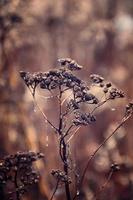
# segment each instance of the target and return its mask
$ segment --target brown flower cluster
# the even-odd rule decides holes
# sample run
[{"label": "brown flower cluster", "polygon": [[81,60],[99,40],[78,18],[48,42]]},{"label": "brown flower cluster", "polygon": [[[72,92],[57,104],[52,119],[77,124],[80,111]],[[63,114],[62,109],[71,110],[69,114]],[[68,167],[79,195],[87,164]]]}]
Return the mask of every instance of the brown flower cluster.
[{"label": "brown flower cluster", "polygon": [[57,180],[58,181],[65,183],[66,182],[70,184],[71,182],[70,176],[69,178],[63,171],[57,170],[52,170],[51,173]]},{"label": "brown flower cluster", "polygon": [[86,126],[96,121],[96,117],[95,116],[90,114],[91,113],[86,113],[76,112],[75,115],[75,119],[73,119],[73,123],[75,126],[79,126],[83,125]]},{"label": "brown flower cluster", "polygon": [[42,153],[35,153],[30,151],[28,152],[18,152],[15,154],[6,156],[0,164],[0,185],[2,185],[4,186],[10,183],[13,183],[15,189],[8,194],[12,194],[11,195],[16,192],[21,196],[26,192],[28,184],[29,185],[31,185],[38,182],[39,178],[38,172],[34,170],[32,164],[39,159],[43,158],[44,157]]},{"label": "brown flower cluster", "polygon": [[58,59],[58,62],[62,65],[60,66],[65,66],[71,71],[77,70],[81,70],[82,68],[82,66],[78,64],[77,63],[76,61],[71,59],[72,58],[60,58],[62,59]]},{"label": "brown flower cluster", "polygon": [[130,102],[126,107],[125,115],[128,116],[132,114],[133,114],[133,102]]},{"label": "brown flower cluster", "polygon": [[[32,93],[34,96],[36,87],[39,86],[41,89],[52,90],[61,88],[62,92],[71,89],[73,93],[73,98],[68,101],[67,104],[67,109],[70,110],[80,110],[82,103],[91,104],[96,104],[100,103],[99,99],[94,95],[91,93],[89,88],[87,84],[82,80],[73,74],[73,71],[81,69],[81,66],[79,65],[73,60],[69,58],[62,58],[57,60],[60,64],[59,68],[45,72],[39,72],[31,74],[32,73],[20,71],[20,75],[26,84],[32,91]],[[101,88],[106,95],[108,95],[108,99],[112,100],[118,98],[122,98],[124,97],[124,93],[120,90],[116,88],[112,87],[112,83],[108,82],[106,82],[102,76],[95,74],[91,74],[90,76],[91,82],[92,80],[91,86],[95,85]],[[87,113],[75,112],[75,115],[73,120],[73,124],[77,126],[80,125],[87,125],[95,121],[95,117]]]},{"label": "brown flower cluster", "polygon": [[91,76],[90,74],[90,78],[93,84],[95,84],[100,87],[103,88],[103,92],[106,94],[108,94],[110,100],[111,98],[112,100],[118,98],[123,98],[125,96],[123,91],[120,90],[114,87],[112,87],[112,83],[110,82],[106,82],[103,77],[100,76],[96,74],[92,74]]}]

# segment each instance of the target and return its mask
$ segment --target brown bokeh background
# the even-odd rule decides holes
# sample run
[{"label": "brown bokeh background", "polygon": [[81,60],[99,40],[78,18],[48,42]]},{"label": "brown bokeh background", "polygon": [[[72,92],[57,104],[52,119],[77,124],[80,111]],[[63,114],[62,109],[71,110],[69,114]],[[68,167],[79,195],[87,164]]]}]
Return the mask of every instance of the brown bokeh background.
[{"label": "brown bokeh background", "polygon": [[[96,125],[88,128],[81,129],[71,143],[72,156],[75,160],[77,167],[78,173],[82,175],[82,170],[89,156],[118,123],[122,117],[122,113],[125,105],[133,98],[133,33],[133,5],[132,0],[54,0],[46,0],[1,0],[0,3],[0,158],[2,159],[4,155],[18,151],[30,150],[43,152],[46,155],[44,161],[39,161],[36,166],[41,174],[41,179],[38,185],[34,186],[29,193],[23,198],[26,200],[45,200],[49,199],[54,188],[55,184],[54,178],[50,175],[51,169],[58,169],[61,165],[58,155],[58,151],[56,138],[53,132],[34,105],[32,98],[19,76],[19,71],[23,70],[31,72],[40,71],[46,71],[57,66],[57,59],[63,57],[70,57],[75,60],[84,67],[80,75],[83,79],[87,81],[91,73],[98,73],[114,83],[117,87],[123,90],[126,94],[125,100],[116,101],[115,103],[110,103],[98,112],[97,121]],[[90,200],[94,192],[105,182],[111,163],[116,162],[121,165],[121,169],[119,173],[113,176],[103,193],[101,199],[120,200],[133,200],[133,153],[132,148],[133,144],[132,129],[133,131],[132,119],[126,125],[119,130],[117,135],[110,140],[100,151],[88,170],[86,176],[82,191],[82,199]],[[43,110],[52,121],[56,123],[58,110],[54,109],[57,103],[51,99],[41,98],[38,94],[38,100]],[[55,195],[55,199],[65,199],[64,191],[61,186]],[[16,18],[10,17],[13,14]]]}]

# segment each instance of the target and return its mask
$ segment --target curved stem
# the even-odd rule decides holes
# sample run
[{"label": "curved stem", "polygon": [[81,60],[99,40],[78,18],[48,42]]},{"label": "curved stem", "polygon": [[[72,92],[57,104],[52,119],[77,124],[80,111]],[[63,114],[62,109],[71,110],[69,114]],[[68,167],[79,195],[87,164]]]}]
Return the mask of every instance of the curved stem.
[{"label": "curved stem", "polygon": [[[61,136],[60,140],[60,144],[59,147],[60,145],[59,151],[60,149],[60,156],[63,162],[64,162],[64,159],[62,155],[62,143],[65,138],[66,137],[73,126],[73,123],[67,130],[65,134],[62,136]],[[67,146],[67,143],[66,144]]]},{"label": "curved stem", "polygon": [[81,127],[80,125],[78,128],[77,126],[77,128],[74,132],[69,138],[67,141],[67,144],[71,141],[76,134],[77,132]]},{"label": "curved stem", "polygon": [[90,114],[94,114],[92,113],[98,108],[105,104],[109,99],[110,101],[110,98],[107,99],[99,103],[90,113]]},{"label": "curved stem", "polygon": [[50,199],[51,200],[52,200],[58,188],[59,184],[59,179],[58,179],[53,193]]},{"label": "curved stem", "polygon": [[100,189],[99,189],[93,199],[94,200],[98,200],[98,195],[99,197],[101,193],[105,188],[109,182],[112,176],[114,171],[112,170],[111,170],[107,178],[107,179]]},{"label": "curved stem", "polygon": [[84,180],[84,178],[90,163],[94,158],[99,150],[103,147],[101,146],[105,146],[104,145],[117,131],[120,127],[124,125],[127,120],[131,117],[131,113],[129,116],[123,118],[120,123],[110,135],[106,138],[105,139],[94,152],[88,160],[88,161],[85,168],[84,169],[83,174],[81,178],[80,185],[81,186]]}]

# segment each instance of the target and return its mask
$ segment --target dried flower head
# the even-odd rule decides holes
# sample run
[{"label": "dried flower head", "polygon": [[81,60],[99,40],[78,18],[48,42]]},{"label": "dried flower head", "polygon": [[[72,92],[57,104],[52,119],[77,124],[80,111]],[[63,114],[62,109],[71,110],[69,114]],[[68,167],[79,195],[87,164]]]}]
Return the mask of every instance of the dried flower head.
[{"label": "dried flower head", "polygon": [[70,176],[69,178],[63,171],[57,170],[52,170],[51,173],[58,181],[66,183],[64,182],[66,182],[70,184],[71,182]]},{"label": "dried flower head", "polygon": [[95,116],[90,114],[91,113],[84,113],[76,112],[75,114],[75,118],[73,119],[73,123],[75,126],[79,126],[83,125],[86,126],[96,121],[96,117]]},{"label": "dried flower head", "polygon": [[82,66],[78,65],[76,61],[71,59],[72,58],[60,58],[62,59],[58,59],[58,61],[61,65],[62,66],[66,66],[69,70],[74,71],[74,70],[78,70],[82,69]]},{"label": "dried flower head", "polygon": [[111,90],[109,92],[109,98],[112,99],[119,98],[123,98],[125,96],[123,91],[119,90],[116,88],[111,88]]},{"label": "dried flower head", "polygon": [[104,80],[105,79],[101,76],[97,74],[91,74],[90,77],[93,83],[98,84],[103,82]]},{"label": "dried flower head", "polygon": [[110,169],[114,172],[116,172],[120,170],[120,166],[116,163],[113,163],[110,168],[112,168]]},{"label": "dried flower head", "polygon": [[127,116],[131,114],[133,114],[133,102],[130,102],[127,106],[126,104],[126,108],[125,115]]},{"label": "dried flower head", "polygon": [[[26,191],[27,186],[38,182],[39,178],[39,176],[38,172],[34,170],[32,164],[39,159],[43,158],[45,156],[41,153],[37,153],[29,151],[30,152],[18,152],[15,154],[6,156],[0,164],[0,184],[3,185],[8,184],[8,182],[10,182],[14,183],[14,187],[18,187],[14,189],[17,191],[15,192],[18,192],[20,196]],[[8,193],[11,194],[12,194],[12,192]]]}]

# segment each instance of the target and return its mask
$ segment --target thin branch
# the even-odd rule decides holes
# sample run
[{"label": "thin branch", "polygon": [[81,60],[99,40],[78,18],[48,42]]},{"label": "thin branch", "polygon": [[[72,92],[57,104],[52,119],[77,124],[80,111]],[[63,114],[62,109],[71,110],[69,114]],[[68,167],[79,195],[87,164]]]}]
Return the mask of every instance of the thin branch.
[{"label": "thin branch", "polygon": [[81,127],[80,125],[69,138],[67,141],[68,144],[73,138],[76,134],[77,132]]},{"label": "thin branch", "polygon": [[72,95],[72,90],[71,93],[66,96],[66,99],[65,97],[61,104],[62,106],[66,100]]},{"label": "thin branch", "polygon": [[[61,148],[59,148],[60,152],[60,156],[63,162],[64,162],[64,160],[62,153],[62,145],[63,141],[68,134],[72,127],[73,127],[73,123],[67,130],[65,134],[62,136],[61,135],[59,147]],[[67,144],[66,143],[66,145],[67,145]],[[64,163],[64,164],[65,164],[66,163]]]},{"label": "thin branch", "polygon": [[61,102],[62,104],[61,100],[62,96],[61,86],[59,86],[59,93],[60,91],[59,98],[59,128],[58,129],[59,135],[62,135],[62,119],[63,121],[62,114],[62,107]]},{"label": "thin branch", "polygon": [[93,198],[93,200],[98,200],[98,195],[99,197],[102,191],[103,193],[103,191],[106,187],[110,180],[112,176],[114,171],[112,170],[111,170],[107,178],[107,179],[100,189],[98,190],[96,194]]},{"label": "thin branch", "polygon": [[95,110],[103,105],[109,100],[111,99],[109,98],[99,103],[90,113],[91,114],[93,114]]},{"label": "thin branch", "polygon": [[[61,89],[61,86],[59,86],[59,93],[60,91],[59,98],[59,125],[58,132],[61,137],[60,144],[60,155],[64,165],[64,171],[67,177],[68,175],[68,169],[67,154],[67,146],[65,142],[65,136],[68,134],[69,130],[67,130],[67,131],[63,136],[63,129],[62,131],[63,126],[63,122],[62,109],[62,93],[63,93]],[[71,200],[70,188],[69,187],[69,182],[67,182],[69,181],[65,182],[65,188],[66,196],[67,200]]]},{"label": "thin branch", "polygon": [[51,200],[53,199],[56,192],[58,188],[59,184],[59,179],[58,179],[54,190],[52,195],[50,199]]},{"label": "thin branch", "polygon": [[90,164],[92,160],[93,160],[97,153],[104,145],[117,131],[120,127],[124,125],[127,120],[132,116],[132,113],[126,117],[123,118],[120,123],[110,135],[104,140],[94,152],[88,160],[88,161],[85,168],[84,167],[82,178],[81,176],[80,186],[80,188],[84,180],[85,175]]},{"label": "thin branch", "polygon": [[20,197],[18,187],[17,177],[18,173],[16,168],[15,173],[15,175],[14,182],[16,190],[16,196],[17,200],[20,200]]}]

